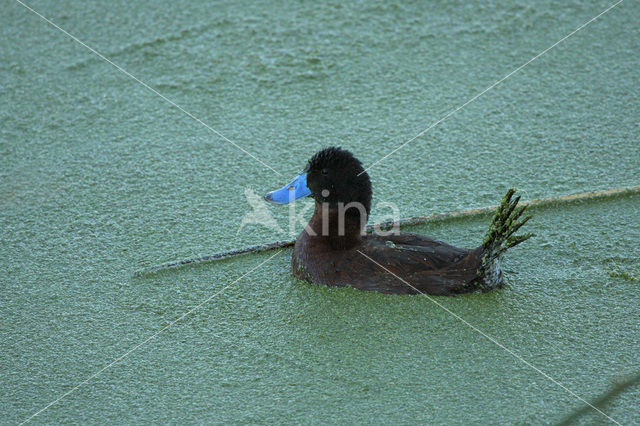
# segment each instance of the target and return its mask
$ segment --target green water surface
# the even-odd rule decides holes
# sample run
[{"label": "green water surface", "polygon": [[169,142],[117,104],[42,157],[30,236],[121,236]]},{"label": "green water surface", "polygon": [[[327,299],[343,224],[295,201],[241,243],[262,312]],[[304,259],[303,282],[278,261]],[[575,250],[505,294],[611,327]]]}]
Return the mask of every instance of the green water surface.
[{"label": "green water surface", "polygon": [[[130,2],[32,1],[30,6],[276,170],[277,175],[13,0],[0,4],[0,422],[20,423],[233,282],[194,312],[32,419],[41,423],[336,423],[538,424],[558,421],[582,402],[424,297],[387,295],[309,285],[291,278],[289,248],[241,280],[237,280],[276,252],[248,256],[142,277],[132,275],[142,267],[288,238],[287,208],[268,207],[283,232],[252,224],[237,232],[248,206],[245,189],[261,194],[286,184],[316,150],[332,144],[350,149],[368,166],[607,8],[607,1],[368,2]],[[373,219],[389,212],[374,207],[382,201],[395,203],[404,217],[493,205],[510,185],[519,187],[527,199],[640,184],[640,3],[627,0],[369,171],[374,185]],[[507,254],[508,288],[491,293],[436,300],[586,400],[597,397],[621,377],[640,370],[640,195],[538,208],[527,228],[539,236]],[[489,217],[435,223],[410,228],[462,246],[479,245]],[[636,385],[603,409],[622,424],[640,423],[640,390]],[[607,423],[607,418],[593,411],[581,421]]]}]

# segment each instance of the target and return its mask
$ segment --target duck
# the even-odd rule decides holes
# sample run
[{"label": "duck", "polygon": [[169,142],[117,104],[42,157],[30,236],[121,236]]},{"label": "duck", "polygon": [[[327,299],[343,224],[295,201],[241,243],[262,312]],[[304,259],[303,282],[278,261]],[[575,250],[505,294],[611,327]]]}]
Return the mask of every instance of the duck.
[{"label": "duck", "polygon": [[535,235],[531,233],[520,235],[515,234],[532,216],[523,216],[527,206],[519,204],[520,196],[514,197],[516,189],[509,189],[495,213],[482,243],[476,248],[460,248],[424,235],[402,232],[366,232],[366,225],[371,211],[372,187],[369,175],[360,161],[348,150],[333,146],[316,152],[308,161],[305,168],[287,185],[264,196],[265,200],[277,204],[287,204],[310,195],[315,201],[313,215],[295,241],[291,264],[293,276],[308,283],[337,287],[351,287],[362,290],[394,294],[426,294],[436,296],[452,296],[480,291],[484,292],[503,287],[505,282],[501,264],[505,251],[525,241]]}]

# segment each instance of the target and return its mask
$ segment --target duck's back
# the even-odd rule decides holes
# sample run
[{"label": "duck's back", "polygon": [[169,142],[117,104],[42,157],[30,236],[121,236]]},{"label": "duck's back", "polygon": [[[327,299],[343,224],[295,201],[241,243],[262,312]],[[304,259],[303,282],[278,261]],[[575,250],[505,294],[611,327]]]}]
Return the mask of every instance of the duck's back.
[{"label": "duck's back", "polygon": [[372,235],[364,236],[358,244],[346,250],[337,250],[322,242],[320,237],[309,237],[304,231],[296,243],[293,258],[293,271],[297,277],[313,283],[335,286],[352,286],[359,289],[401,294],[422,292],[435,295],[451,295],[467,292],[473,290],[469,285],[477,278],[477,272],[481,264],[481,249],[470,250],[457,248],[445,243],[422,235],[407,233],[386,236]]}]

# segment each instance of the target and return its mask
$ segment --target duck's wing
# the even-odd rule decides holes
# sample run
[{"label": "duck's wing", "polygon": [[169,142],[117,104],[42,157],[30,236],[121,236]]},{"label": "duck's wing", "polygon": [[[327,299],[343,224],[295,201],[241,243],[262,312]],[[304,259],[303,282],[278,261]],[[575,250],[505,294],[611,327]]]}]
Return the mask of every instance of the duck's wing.
[{"label": "duck's wing", "polygon": [[367,237],[362,245],[356,250],[351,250],[343,254],[335,263],[336,271],[340,276],[340,282],[367,290],[374,290],[389,293],[426,293],[434,295],[451,295],[470,291],[465,286],[476,277],[479,261],[477,250],[461,249],[439,241],[415,234],[401,234],[385,237],[372,235]]},{"label": "duck's wing", "polygon": [[464,259],[472,250],[459,248],[435,239],[422,235],[410,233],[402,233],[400,234],[385,236],[371,236],[371,248],[391,261],[396,260],[401,264],[408,266],[414,264],[419,267],[420,271],[431,270],[440,270],[448,268]]}]

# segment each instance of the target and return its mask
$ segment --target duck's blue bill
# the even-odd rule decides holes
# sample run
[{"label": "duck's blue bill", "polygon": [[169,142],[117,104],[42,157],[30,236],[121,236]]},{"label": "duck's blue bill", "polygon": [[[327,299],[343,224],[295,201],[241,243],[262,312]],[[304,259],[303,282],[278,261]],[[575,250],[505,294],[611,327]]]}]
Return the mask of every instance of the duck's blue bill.
[{"label": "duck's blue bill", "polygon": [[268,201],[279,204],[286,204],[303,197],[310,195],[311,191],[307,187],[307,173],[302,173],[282,188],[268,193],[263,197]]}]

